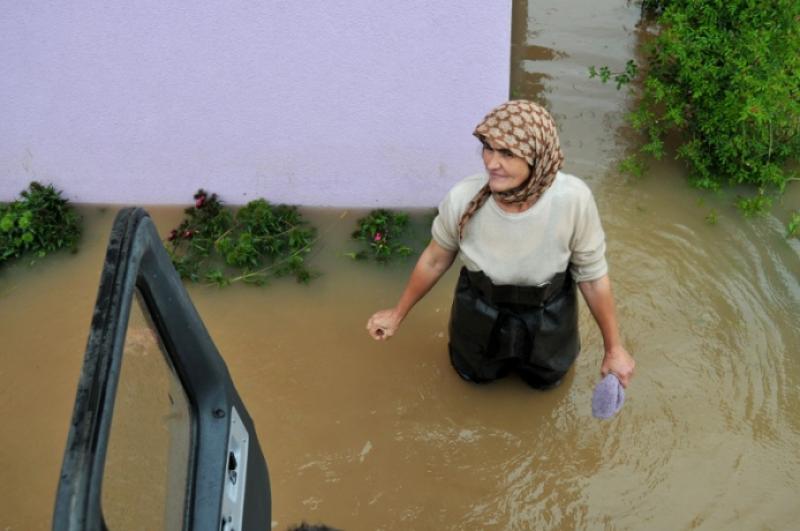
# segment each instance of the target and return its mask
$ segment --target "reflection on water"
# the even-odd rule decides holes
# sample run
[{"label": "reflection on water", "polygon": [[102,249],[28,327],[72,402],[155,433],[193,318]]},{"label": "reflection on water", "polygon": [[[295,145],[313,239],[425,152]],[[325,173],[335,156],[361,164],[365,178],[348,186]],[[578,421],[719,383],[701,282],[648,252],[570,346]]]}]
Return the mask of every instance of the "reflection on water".
[{"label": "reflection on water", "polygon": [[182,529],[191,439],[191,415],[187,397],[148,313],[141,295],[137,292],[131,308],[113,414],[102,485],[102,509],[105,522],[110,529],[153,529],[176,530]]},{"label": "reflection on water", "polygon": [[[795,494],[800,486],[800,329],[800,241],[786,241],[778,219],[744,220],[732,205],[735,194],[702,194],[687,187],[678,163],[655,164],[643,180],[632,181],[615,173],[615,162],[632,143],[621,124],[627,95],[587,77],[589,64],[622,65],[633,53],[638,7],[621,0],[530,2],[529,44],[558,51],[540,60],[525,59],[524,69],[545,74],[540,99],[557,115],[569,171],[585,179],[596,195],[609,241],[609,259],[625,341],[637,359],[637,372],[620,415],[606,423],[591,418],[590,395],[598,376],[602,340],[585,307],[581,307],[583,354],[560,388],[540,393],[513,379],[485,386],[468,385],[453,374],[446,357],[446,328],[456,271],[451,271],[409,316],[398,336],[386,343],[370,341],[363,327],[372,311],[395,303],[412,263],[382,268],[344,258],[358,212],[305,211],[324,234],[311,265],[324,273],[307,287],[283,280],[266,287],[232,286],[223,290],[195,285],[189,290],[255,422],[271,472],[275,530],[304,519],[348,529],[790,529],[800,517]],[[19,265],[0,272],[0,407],[8,429],[0,434],[0,460],[6,481],[0,483],[0,528],[46,529],[112,213],[84,209],[90,225],[80,254],[53,257],[30,271]],[[150,209],[163,235],[181,219],[177,209]],[[800,206],[800,189],[790,189],[776,215]],[[716,226],[703,221],[712,207],[719,214]]]}]

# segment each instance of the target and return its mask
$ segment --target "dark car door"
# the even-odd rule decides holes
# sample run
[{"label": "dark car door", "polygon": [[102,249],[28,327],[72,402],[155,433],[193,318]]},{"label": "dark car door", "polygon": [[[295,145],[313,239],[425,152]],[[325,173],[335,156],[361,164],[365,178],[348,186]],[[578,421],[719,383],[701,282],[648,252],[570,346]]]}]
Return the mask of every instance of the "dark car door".
[{"label": "dark car door", "polygon": [[61,471],[53,519],[53,530],[116,529],[246,530],[271,528],[271,507],[268,471],[251,418],[237,393],[227,369],[171,263],[149,215],[140,208],[123,209],[114,221],[101,279]]}]

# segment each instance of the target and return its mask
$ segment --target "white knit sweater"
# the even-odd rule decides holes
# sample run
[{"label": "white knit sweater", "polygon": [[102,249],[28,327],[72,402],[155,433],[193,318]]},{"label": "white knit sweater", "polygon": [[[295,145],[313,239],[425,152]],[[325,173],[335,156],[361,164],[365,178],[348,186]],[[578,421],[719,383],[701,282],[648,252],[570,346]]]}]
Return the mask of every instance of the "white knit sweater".
[{"label": "white knit sweater", "polygon": [[495,284],[540,285],[549,280],[552,276],[569,268],[576,282],[598,279],[606,274],[608,269],[605,257],[605,237],[592,193],[586,184],[575,176],[559,172],[553,183],[532,207],[522,213],[510,213],[503,211],[491,196],[466,224],[462,241],[458,242],[458,223],[469,202],[488,179],[486,173],[470,176],[456,184],[448,193],[439,206],[439,213],[432,226],[432,237],[442,247],[449,250],[459,250],[461,259],[470,271],[483,271]]}]

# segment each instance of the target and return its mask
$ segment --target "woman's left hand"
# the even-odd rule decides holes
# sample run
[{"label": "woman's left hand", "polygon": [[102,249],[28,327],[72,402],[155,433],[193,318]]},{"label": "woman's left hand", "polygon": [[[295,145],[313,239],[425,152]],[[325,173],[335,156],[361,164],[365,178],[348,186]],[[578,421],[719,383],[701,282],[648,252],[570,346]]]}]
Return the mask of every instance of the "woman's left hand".
[{"label": "woman's left hand", "polygon": [[633,358],[623,346],[617,346],[606,350],[601,367],[601,374],[604,378],[608,373],[612,373],[616,375],[623,387],[627,387],[633,375],[635,366],[635,362]]}]

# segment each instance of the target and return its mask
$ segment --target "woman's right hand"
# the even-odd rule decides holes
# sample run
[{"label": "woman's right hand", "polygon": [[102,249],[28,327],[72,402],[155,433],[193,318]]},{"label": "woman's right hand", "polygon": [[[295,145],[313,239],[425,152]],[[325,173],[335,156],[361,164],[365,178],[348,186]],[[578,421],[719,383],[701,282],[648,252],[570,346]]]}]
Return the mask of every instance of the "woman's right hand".
[{"label": "woman's right hand", "polygon": [[399,327],[403,317],[394,309],[385,309],[377,312],[370,317],[366,326],[368,332],[373,339],[378,340],[385,340],[393,336]]},{"label": "woman's right hand", "polygon": [[431,240],[419,258],[403,293],[394,308],[379,311],[372,315],[368,321],[366,327],[371,337],[376,340],[386,340],[395,334],[401,322],[412,308],[431,288],[453,263],[458,250],[447,250],[438,245],[435,240]]}]

